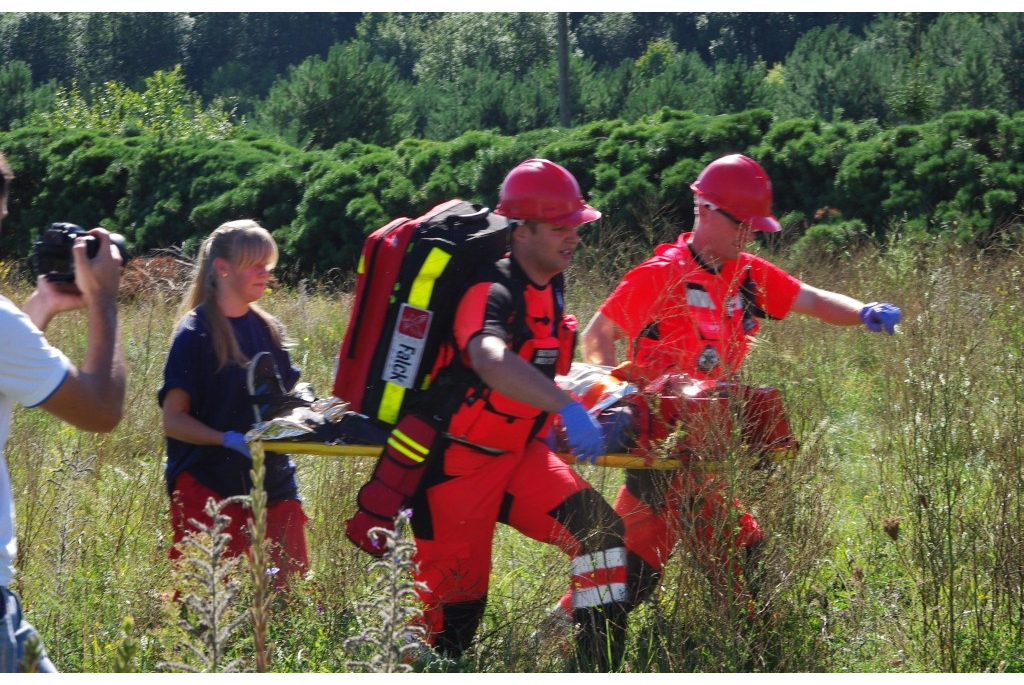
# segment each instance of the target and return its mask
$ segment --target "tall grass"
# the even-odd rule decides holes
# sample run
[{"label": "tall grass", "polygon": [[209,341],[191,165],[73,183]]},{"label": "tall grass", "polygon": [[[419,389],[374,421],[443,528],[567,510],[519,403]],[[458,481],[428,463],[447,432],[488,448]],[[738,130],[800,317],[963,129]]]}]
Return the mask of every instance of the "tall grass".
[{"label": "tall grass", "polygon": [[[766,536],[756,620],[723,606],[692,550],[679,547],[654,598],[631,616],[626,668],[632,671],[1024,671],[1024,458],[1021,446],[1024,418],[1021,257],[950,254],[934,245],[895,245],[824,263],[780,263],[810,283],[866,299],[898,302],[905,320],[894,338],[799,317],[765,324],[745,369],[745,382],[780,387],[801,449],[797,457],[762,472],[728,460],[722,467],[730,490],[757,516]],[[163,441],[156,399],[179,296],[166,290],[140,294],[122,305],[122,324],[131,370],[125,420],[111,436],[78,433],[38,410],[18,410],[6,451],[14,482],[20,549],[15,585],[57,668],[70,672],[157,671],[157,664],[184,659],[176,605],[167,597],[176,585],[166,554],[171,532],[163,476]],[[343,522],[354,510],[353,497],[373,466],[366,458],[297,456],[301,493],[309,516],[310,573],[295,588],[267,604],[265,644],[259,645],[250,625],[238,628],[221,661],[255,664],[257,651],[265,651],[270,672],[355,671],[345,642],[379,619],[367,602],[395,602],[377,581],[368,558],[346,541]],[[474,648],[453,668],[481,672],[563,671],[572,664],[530,645],[529,634],[568,585],[567,562],[557,551],[502,528],[497,532],[489,605]],[[276,289],[262,303],[282,319],[296,342],[293,357],[321,395],[329,394],[337,348],[347,320],[346,294],[309,285]],[[604,229],[569,273],[567,303],[584,323],[623,272],[672,231],[661,226],[633,243],[617,243],[614,229]],[[75,360],[84,354],[84,317],[74,314],[55,318],[47,335]],[[587,466],[581,473],[611,499],[622,481],[621,471]],[[28,295],[28,285],[7,268],[1,290],[17,303]],[[239,614],[253,601],[252,579],[240,574]],[[364,643],[357,658],[370,662]]]}]

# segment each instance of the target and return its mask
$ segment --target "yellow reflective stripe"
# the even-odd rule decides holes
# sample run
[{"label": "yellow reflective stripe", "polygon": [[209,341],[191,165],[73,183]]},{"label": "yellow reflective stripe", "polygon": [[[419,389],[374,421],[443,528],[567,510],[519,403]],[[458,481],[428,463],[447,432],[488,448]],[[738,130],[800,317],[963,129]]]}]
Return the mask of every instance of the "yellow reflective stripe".
[{"label": "yellow reflective stripe", "polygon": [[[428,453],[429,449],[414,441],[406,435],[395,429],[387,440],[388,445],[399,451],[413,461],[418,462],[424,461]],[[406,445],[410,446],[407,449]]]},{"label": "yellow reflective stripe", "polygon": [[425,446],[417,442],[399,430],[395,429],[392,433],[392,439],[397,438],[414,450],[424,456],[429,452],[429,446]]},{"label": "yellow reflective stripe", "polygon": [[379,419],[387,423],[396,423],[398,419],[398,414],[404,398],[405,390],[402,386],[392,383],[385,383],[377,413]]},{"label": "yellow reflective stripe", "polygon": [[443,271],[451,258],[451,254],[435,246],[429,252],[412,284],[407,302],[412,305],[424,309],[428,309],[433,288],[436,281]]},{"label": "yellow reflective stripe", "polygon": [[424,461],[424,457],[412,451],[407,449],[392,439],[388,438],[387,442],[389,446],[400,452],[414,462],[420,462]]},{"label": "yellow reflective stripe", "polygon": [[358,261],[357,270],[357,274],[361,274],[365,273],[365,260],[363,255],[361,254]]},{"label": "yellow reflective stripe", "polygon": [[[438,278],[443,272],[451,258],[451,254],[435,246],[429,252],[411,285],[409,295],[406,301],[410,305],[428,310],[434,286]],[[381,400],[376,414],[380,420],[389,423],[396,423],[406,392],[405,388],[399,385],[391,383],[386,383],[382,393]]]}]

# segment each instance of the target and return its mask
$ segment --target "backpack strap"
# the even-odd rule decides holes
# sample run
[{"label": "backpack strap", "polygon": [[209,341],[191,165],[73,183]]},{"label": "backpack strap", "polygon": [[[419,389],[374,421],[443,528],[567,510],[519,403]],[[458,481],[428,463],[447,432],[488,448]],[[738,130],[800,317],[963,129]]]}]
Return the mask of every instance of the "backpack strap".
[{"label": "backpack strap", "polygon": [[[437,372],[429,389],[415,398],[415,408],[432,416],[446,428],[451,418],[464,401],[483,401],[491,390],[476,373],[463,360],[460,354],[453,354],[450,360]],[[524,343],[532,336],[527,323],[525,289],[528,285],[527,277],[520,267],[506,256],[481,272],[481,279],[489,279],[503,284],[511,294],[513,314],[510,326],[510,348],[518,354]],[[564,310],[564,277],[559,273],[551,283],[555,300],[555,310],[552,325],[552,336],[556,335]],[[534,433],[543,427],[547,415],[543,413],[538,417]],[[447,344],[455,349],[454,332],[449,330]]]}]

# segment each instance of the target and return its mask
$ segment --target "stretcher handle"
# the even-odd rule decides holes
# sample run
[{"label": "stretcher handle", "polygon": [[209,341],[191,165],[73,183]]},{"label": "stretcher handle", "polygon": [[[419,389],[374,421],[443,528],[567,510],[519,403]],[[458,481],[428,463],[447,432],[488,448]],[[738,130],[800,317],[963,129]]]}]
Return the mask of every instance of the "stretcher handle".
[{"label": "stretcher handle", "polygon": [[[292,441],[275,440],[263,442],[264,448],[279,453],[331,456],[341,456],[378,458],[383,448],[376,445],[336,445],[311,441]],[[610,453],[599,456],[593,465],[615,468],[656,470],[677,470],[684,467],[683,462],[673,458],[659,458],[648,460],[644,456],[625,453]],[[780,460],[792,457],[795,450],[771,450],[772,460]],[[570,454],[558,453],[559,458],[570,464],[576,464],[576,458]]]}]

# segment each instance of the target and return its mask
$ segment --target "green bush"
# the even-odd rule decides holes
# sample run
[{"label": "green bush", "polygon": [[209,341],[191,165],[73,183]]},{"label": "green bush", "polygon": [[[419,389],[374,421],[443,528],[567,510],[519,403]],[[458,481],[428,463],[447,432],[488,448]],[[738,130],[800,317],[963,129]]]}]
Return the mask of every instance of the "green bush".
[{"label": "green bush", "polygon": [[[304,150],[248,132],[225,141],[198,136],[176,138],[137,131],[121,134],[83,129],[24,127],[0,134],[0,147],[8,152],[18,174],[11,194],[9,227],[0,251],[25,257],[39,228],[59,218],[82,224],[104,224],[127,235],[137,251],[194,244],[222,221],[248,216],[262,222],[282,240],[282,264],[312,273],[353,269],[365,234],[396,216],[417,216],[437,203],[457,196],[494,206],[503,176],[528,157],[550,158],[572,170],[587,198],[621,234],[647,242],[652,221],[658,234],[679,232],[692,221],[691,183],[707,163],[723,153],[742,152],[760,160],[773,180],[774,212],[809,217],[837,214],[882,246],[893,231],[954,235],[958,240],[987,245],[998,234],[1004,242],[1020,219],[1024,185],[1024,114],[1010,118],[992,111],[951,112],[926,124],[885,129],[876,122],[826,122],[814,117],[776,121],[764,108],[715,117],[664,108],[639,120],[593,121],[572,129],[545,128],[511,136],[473,130],[447,141],[405,139],[390,149],[348,139],[327,150]],[[821,227],[807,242],[836,241],[844,232]],[[790,223],[779,245],[799,240],[806,222]]]},{"label": "green bush", "polygon": [[793,258],[804,262],[833,261],[850,257],[854,250],[865,240],[868,233],[867,228],[862,221],[854,219],[850,221],[842,221],[816,224],[805,231],[790,249]]}]

